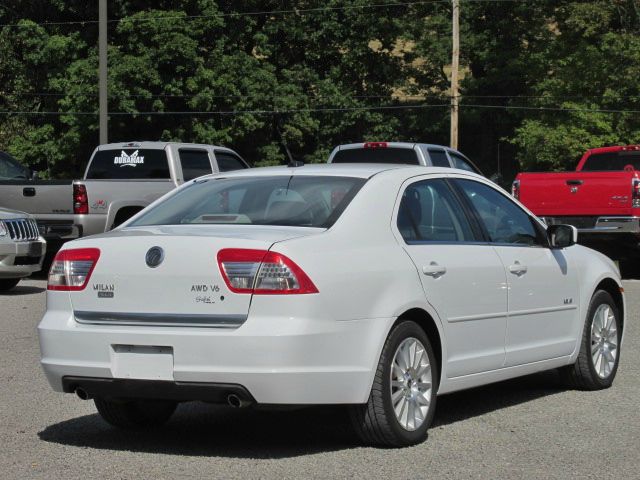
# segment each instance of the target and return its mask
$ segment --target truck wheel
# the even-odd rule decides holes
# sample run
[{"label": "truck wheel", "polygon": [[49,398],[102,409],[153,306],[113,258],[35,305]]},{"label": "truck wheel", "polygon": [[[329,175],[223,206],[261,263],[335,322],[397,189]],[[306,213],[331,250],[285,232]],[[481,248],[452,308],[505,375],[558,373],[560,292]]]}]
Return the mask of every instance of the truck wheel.
[{"label": "truck wheel", "polygon": [[424,442],[435,411],[438,373],[435,356],[427,335],[415,322],[406,321],[395,326],[387,338],[381,355],[368,402],[363,405],[352,406],[350,411],[352,423],[359,436],[365,443],[379,446],[402,447]]},{"label": "truck wheel", "polygon": [[101,398],[95,398],[94,402],[99,413],[104,420],[113,426],[125,429],[148,429],[160,426],[167,422],[174,412],[177,406],[177,402],[158,400],[144,400],[122,401],[109,400]]},{"label": "truck wheel", "polygon": [[19,283],[20,279],[16,279],[0,279],[0,291],[5,291],[9,290],[13,288]]},{"label": "truck wheel", "polygon": [[583,390],[598,390],[610,387],[615,377],[619,362],[619,351],[621,333],[619,312],[610,294],[600,289],[593,295],[588,311],[579,354],[575,364],[563,368],[561,372],[570,386]]}]

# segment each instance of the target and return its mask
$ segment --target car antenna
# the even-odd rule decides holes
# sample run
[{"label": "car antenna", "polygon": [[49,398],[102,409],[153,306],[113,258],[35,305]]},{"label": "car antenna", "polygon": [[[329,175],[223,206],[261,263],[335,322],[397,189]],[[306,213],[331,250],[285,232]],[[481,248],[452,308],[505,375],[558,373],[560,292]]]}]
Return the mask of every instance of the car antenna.
[{"label": "car antenna", "polygon": [[301,167],[305,165],[304,161],[291,159],[289,163],[288,162],[288,167],[292,167],[293,168],[297,167]]}]

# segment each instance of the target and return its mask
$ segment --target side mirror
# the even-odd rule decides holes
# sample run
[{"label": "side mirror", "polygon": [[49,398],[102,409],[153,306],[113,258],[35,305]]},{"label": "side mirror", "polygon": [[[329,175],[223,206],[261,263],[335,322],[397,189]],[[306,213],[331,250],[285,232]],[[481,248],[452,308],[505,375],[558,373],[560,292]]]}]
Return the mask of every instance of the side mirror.
[{"label": "side mirror", "polygon": [[31,180],[35,180],[39,179],[39,172],[35,170],[31,170],[30,174],[30,178]]},{"label": "side mirror", "polygon": [[547,228],[547,234],[551,248],[559,249],[569,247],[577,243],[578,237],[578,231],[576,227],[569,225],[563,225],[552,225]]}]

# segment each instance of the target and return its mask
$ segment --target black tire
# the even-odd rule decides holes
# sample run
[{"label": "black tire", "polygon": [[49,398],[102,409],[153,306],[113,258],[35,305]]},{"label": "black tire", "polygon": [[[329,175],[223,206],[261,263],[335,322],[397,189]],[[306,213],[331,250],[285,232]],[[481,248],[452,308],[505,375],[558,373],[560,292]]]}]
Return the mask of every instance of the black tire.
[{"label": "black tire", "polygon": [[[568,385],[576,389],[589,391],[609,388],[612,384],[615,377],[619,363],[620,353],[620,342],[621,334],[620,315],[617,307],[613,299],[609,293],[602,290],[597,290],[592,298],[588,310],[581,342],[580,351],[575,363],[560,370],[561,374]],[[592,356],[592,348],[591,331],[594,320],[595,313],[601,305],[608,305],[615,317],[617,348],[614,365],[609,374],[603,378],[597,373]]]},{"label": "black tire", "polygon": [[[403,321],[395,326],[391,331],[384,345],[376,372],[370,395],[367,403],[363,405],[355,405],[350,407],[350,415],[352,424],[357,434],[364,443],[375,446],[394,447],[403,447],[413,445],[424,441],[427,437],[427,431],[433,419],[436,403],[436,395],[439,376],[435,355],[428,337],[422,328],[413,321]],[[401,343],[408,338],[415,338],[421,342],[427,354],[432,373],[432,382],[431,397],[427,412],[420,427],[412,431],[405,429],[400,423],[395,414],[391,394],[391,370],[394,355]]]},{"label": "black tire", "polygon": [[20,279],[21,278],[16,278],[18,279],[0,279],[0,291],[7,291],[13,288],[19,283]]},{"label": "black tire", "polygon": [[99,413],[104,420],[113,426],[124,429],[149,429],[160,426],[166,423],[174,412],[177,406],[176,402],[160,400],[143,400],[121,401],[109,400],[95,397],[94,402]]}]

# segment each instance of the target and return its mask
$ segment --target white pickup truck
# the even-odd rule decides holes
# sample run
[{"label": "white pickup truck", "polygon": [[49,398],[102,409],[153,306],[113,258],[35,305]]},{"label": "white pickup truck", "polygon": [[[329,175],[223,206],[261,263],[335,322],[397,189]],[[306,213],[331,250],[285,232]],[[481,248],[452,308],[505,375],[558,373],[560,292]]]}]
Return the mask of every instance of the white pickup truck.
[{"label": "white pickup truck", "polygon": [[64,240],[105,232],[122,223],[164,194],[185,182],[202,175],[248,168],[248,164],[235,152],[225,147],[202,144],[167,142],[128,142],[100,145],[94,150],[81,180],[42,181],[34,179],[33,172],[21,166],[7,154],[0,155],[0,206],[32,213],[37,220],[40,231],[48,241]]}]

